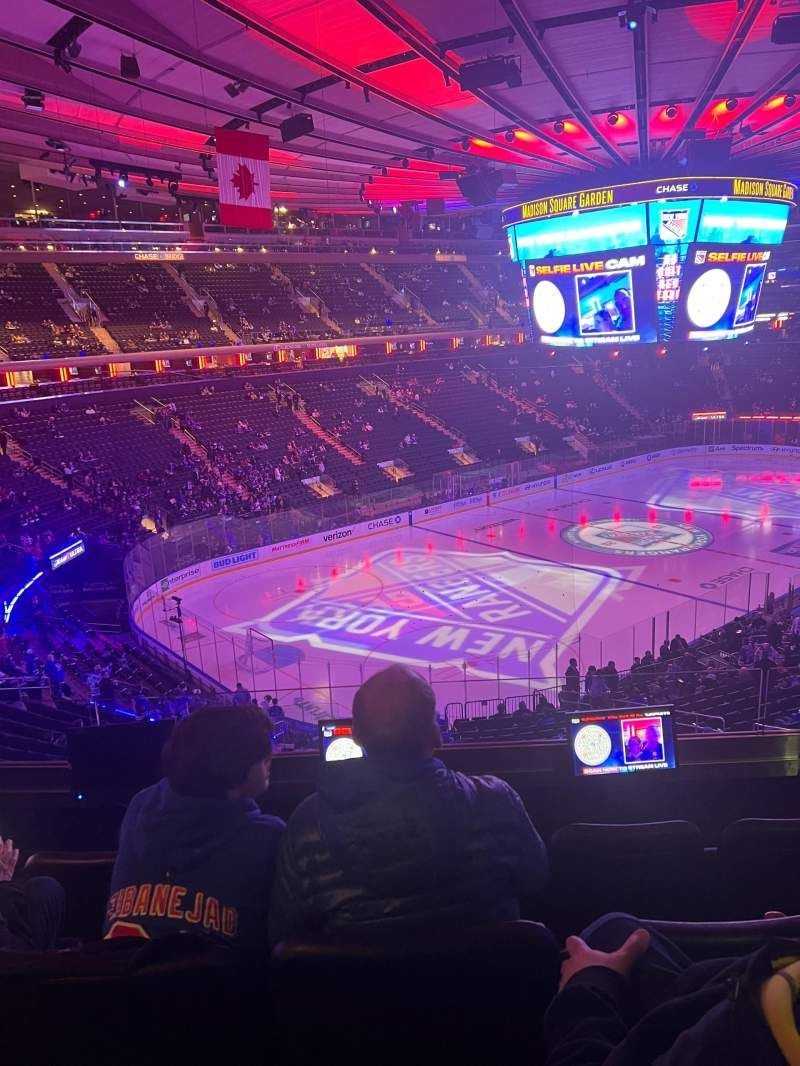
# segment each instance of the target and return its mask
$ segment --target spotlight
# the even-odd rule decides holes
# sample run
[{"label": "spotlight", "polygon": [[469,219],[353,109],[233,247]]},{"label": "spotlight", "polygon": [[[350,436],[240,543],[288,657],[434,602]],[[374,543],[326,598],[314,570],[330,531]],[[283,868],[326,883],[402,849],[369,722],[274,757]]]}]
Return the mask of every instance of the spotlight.
[{"label": "spotlight", "polygon": [[785,107],[790,108],[794,107],[797,101],[797,97],[794,93],[790,93],[785,95],[784,99],[784,103]]},{"label": "spotlight", "polygon": [[514,130],[510,129],[505,131],[504,136],[505,141],[510,144],[514,143],[515,139],[515,135]]},{"label": "spotlight", "polygon": [[735,111],[738,106],[739,100],[735,97],[728,97],[725,101],[725,109],[729,112]]},{"label": "spotlight", "polygon": [[99,185],[102,180],[102,169],[99,163],[95,162],[93,163],[94,171],[94,179],[95,184]]},{"label": "spotlight", "polygon": [[563,134],[565,127],[565,123],[561,120],[557,120],[553,125],[553,129],[556,134],[559,135]]},{"label": "spotlight", "polygon": [[653,7],[642,0],[631,0],[624,9],[619,10],[618,15],[618,19],[620,27],[629,31],[633,32],[640,28],[644,23],[645,17],[649,14],[653,22],[657,17],[657,8]]},{"label": "spotlight", "polygon": [[670,120],[672,120],[676,118],[678,114],[678,107],[673,104],[666,106],[664,110],[665,117]]},{"label": "spotlight", "polygon": [[470,151],[471,143],[470,138],[466,137],[461,140],[460,144],[461,148],[465,151]]},{"label": "spotlight", "polygon": [[39,90],[31,88],[25,88],[21,97],[21,100],[26,110],[41,112],[45,110],[45,95]]},{"label": "spotlight", "polygon": [[167,188],[168,193],[177,199],[179,193],[179,189],[178,182],[174,180],[170,180],[168,183]]},{"label": "spotlight", "polygon": [[245,92],[249,87],[248,83],[243,80],[239,79],[229,83],[224,86],[224,90],[231,98],[235,98]]},{"label": "spotlight", "polygon": [[410,161],[408,157],[404,157],[401,161],[402,168],[406,169],[410,169]]},{"label": "spotlight", "polygon": [[117,186],[120,188],[125,188],[128,180],[128,176],[127,172],[121,172],[117,179]]},{"label": "spotlight", "polygon": [[146,186],[149,188],[153,188],[154,186],[152,175],[147,175],[146,180]]},{"label": "spotlight", "polygon": [[140,70],[137,58],[133,55],[128,55],[122,54],[120,57],[120,73],[122,77],[131,80],[137,80],[140,76]]},{"label": "spotlight", "polygon": [[612,112],[607,115],[607,121],[608,125],[612,127],[616,126],[619,122],[621,117],[618,112]]},{"label": "spotlight", "polygon": [[70,59],[76,59],[80,54],[82,48],[77,38],[91,26],[91,21],[78,16],[74,16],[47,41],[47,45],[53,49],[53,58],[56,65],[66,73],[71,73],[71,66]]}]

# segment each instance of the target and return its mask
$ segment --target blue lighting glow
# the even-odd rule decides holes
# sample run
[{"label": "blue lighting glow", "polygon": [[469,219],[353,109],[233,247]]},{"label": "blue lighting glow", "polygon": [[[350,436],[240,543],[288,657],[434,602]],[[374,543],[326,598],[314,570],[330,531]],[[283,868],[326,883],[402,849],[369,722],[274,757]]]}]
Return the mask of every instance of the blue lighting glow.
[{"label": "blue lighting glow", "polygon": [[10,601],[4,602],[3,611],[3,619],[5,624],[9,623],[14,609],[21,596],[36,582],[43,577],[43,571],[39,571],[24,585],[17,591]]}]

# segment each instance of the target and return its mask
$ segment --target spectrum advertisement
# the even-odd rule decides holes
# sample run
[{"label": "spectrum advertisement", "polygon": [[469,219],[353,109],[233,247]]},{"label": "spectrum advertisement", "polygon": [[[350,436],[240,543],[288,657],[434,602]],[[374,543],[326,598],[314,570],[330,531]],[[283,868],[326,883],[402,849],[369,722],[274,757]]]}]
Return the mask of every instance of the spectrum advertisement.
[{"label": "spectrum advertisement", "polygon": [[533,337],[548,345],[582,347],[636,343],[665,343],[671,340],[708,341],[737,338],[753,330],[772,248],[782,242],[797,190],[792,183],[750,178],[685,178],[633,183],[545,198],[504,211],[511,255],[521,266]]}]

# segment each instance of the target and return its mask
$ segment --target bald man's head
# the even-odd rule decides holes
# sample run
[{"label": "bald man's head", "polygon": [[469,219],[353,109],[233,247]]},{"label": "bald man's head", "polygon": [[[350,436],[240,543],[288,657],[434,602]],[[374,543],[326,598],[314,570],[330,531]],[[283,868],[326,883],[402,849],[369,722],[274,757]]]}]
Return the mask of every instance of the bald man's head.
[{"label": "bald man's head", "polygon": [[420,675],[404,666],[396,665],[380,671],[367,680],[356,693],[353,704],[353,730],[355,739],[373,756],[384,757],[398,756],[429,757],[441,743],[441,737],[436,721],[434,692]]}]

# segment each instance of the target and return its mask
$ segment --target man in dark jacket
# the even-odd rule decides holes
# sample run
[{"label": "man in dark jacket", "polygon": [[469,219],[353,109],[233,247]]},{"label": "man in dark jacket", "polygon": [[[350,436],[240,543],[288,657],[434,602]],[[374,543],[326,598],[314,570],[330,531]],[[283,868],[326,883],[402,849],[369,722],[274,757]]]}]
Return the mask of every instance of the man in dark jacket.
[{"label": "man in dark jacket", "polygon": [[254,799],[267,789],[271,759],[271,724],[257,707],[209,706],[178,722],[164,751],[165,779],[135,795],[123,820],[106,916],[106,936],[135,935],[151,938],[177,933],[204,933],[232,947],[263,950],[267,943],[267,922],[276,855],[284,824],[282,820],[262,814]]},{"label": "man in dark jacket", "polygon": [[399,665],[374,674],[357,692],[353,704],[353,738],[365,749],[366,758],[322,765],[317,793],[304,801],[291,816],[279,856],[270,920],[270,936],[274,943],[293,935],[349,929],[437,927],[516,919],[519,915],[519,899],[540,890],[546,876],[546,851],[517,794],[505,782],[491,776],[473,777],[450,771],[432,754],[441,741],[436,721],[434,693],[421,676]]}]

